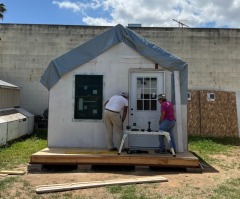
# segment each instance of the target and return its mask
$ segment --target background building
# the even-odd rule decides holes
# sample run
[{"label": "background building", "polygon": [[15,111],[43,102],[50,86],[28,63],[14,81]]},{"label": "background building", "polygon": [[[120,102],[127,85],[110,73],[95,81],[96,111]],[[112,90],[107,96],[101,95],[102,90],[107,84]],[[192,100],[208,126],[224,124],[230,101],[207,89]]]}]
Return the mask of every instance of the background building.
[{"label": "background building", "polygon": [[[20,101],[20,106],[27,110],[35,115],[43,114],[44,109],[48,108],[48,90],[39,82],[40,78],[50,61],[70,50],[82,44],[110,28],[101,26],[77,26],[55,25],[34,25],[12,24],[0,24],[0,79],[17,85],[21,88]],[[155,44],[177,56],[188,63],[188,86],[189,90],[199,90],[230,91],[235,92],[239,90],[240,80],[240,33],[239,29],[179,28],[141,27],[131,27],[132,30]],[[238,105],[237,94],[236,96],[236,110]]]}]

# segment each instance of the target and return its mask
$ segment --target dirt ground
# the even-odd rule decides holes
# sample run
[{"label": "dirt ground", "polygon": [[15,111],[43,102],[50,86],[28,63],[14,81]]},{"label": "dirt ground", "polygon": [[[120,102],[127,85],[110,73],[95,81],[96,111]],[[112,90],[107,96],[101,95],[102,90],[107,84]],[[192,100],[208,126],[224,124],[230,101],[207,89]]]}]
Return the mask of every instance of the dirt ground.
[{"label": "dirt ground", "polygon": [[[113,194],[105,187],[83,189],[54,193],[36,194],[36,186],[40,185],[53,184],[72,183],[98,181],[108,180],[129,179],[139,177],[161,176],[167,178],[168,182],[137,184],[136,186],[137,192],[147,197],[145,198],[210,198],[214,194],[213,190],[230,179],[240,178],[240,149],[238,146],[236,150],[232,151],[230,155],[216,155],[212,156],[218,161],[210,165],[204,163],[202,173],[194,173],[179,169],[165,169],[161,168],[155,169],[150,169],[147,167],[138,167],[134,169],[121,168],[93,168],[91,169],[82,167],[78,167],[78,169],[72,170],[57,170],[53,168],[47,168],[40,172],[31,172],[19,177],[19,180],[5,192],[6,198],[85,198],[96,198],[100,199],[102,198],[106,199],[119,198],[119,196]],[[18,170],[26,170],[26,165],[22,165]]]}]

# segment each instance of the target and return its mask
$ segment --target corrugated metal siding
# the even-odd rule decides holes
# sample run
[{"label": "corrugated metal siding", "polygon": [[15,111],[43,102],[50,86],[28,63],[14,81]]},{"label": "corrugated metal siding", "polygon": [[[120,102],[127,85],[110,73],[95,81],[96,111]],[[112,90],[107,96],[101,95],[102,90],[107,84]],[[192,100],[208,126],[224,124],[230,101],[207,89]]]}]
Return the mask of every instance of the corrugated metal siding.
[{"label": "corrugated metal siding", "polygon": [[15,89],[7,88],[0,87],[0,109],[3,108],[10,108],[15,106],[19,106],[20,104],[20,91],[19,89]]}]

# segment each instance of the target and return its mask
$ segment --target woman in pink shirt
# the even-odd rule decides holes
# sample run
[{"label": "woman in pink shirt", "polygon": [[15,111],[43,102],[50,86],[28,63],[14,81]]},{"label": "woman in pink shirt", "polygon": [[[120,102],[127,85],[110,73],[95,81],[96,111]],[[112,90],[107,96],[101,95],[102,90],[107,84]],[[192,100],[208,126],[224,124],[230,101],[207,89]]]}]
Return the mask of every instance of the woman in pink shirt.
[{"label": "woman in pink shirt", "polygon": [[[173,128],[175,124],[176,120],[175,119],[173,105],[172,103],[166,100],[166,96],[164,94],[160,94],[158,97],[158,100],[161,106],[161,114],[159,122],[159,130],[169,132],[171,140],[171,144],[175,151],[176,153],[176,147],[173,132]],[[166,153],[164,138],[166,136],[159,135],[159,143],[160,141],[159,149],[154,151],[157,153]]]}]

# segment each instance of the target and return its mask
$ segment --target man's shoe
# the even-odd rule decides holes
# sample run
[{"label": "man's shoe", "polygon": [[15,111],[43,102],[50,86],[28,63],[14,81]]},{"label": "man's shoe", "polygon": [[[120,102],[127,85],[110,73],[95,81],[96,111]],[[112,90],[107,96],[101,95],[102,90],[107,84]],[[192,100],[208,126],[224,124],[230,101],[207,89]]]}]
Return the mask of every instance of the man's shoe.
[{"label": "man's shoe", "polygon": [[114,148],[110,149],[107,150],[111,151],[118,151],[118,149],[117,148]]}]

